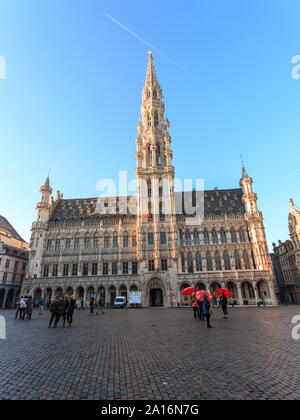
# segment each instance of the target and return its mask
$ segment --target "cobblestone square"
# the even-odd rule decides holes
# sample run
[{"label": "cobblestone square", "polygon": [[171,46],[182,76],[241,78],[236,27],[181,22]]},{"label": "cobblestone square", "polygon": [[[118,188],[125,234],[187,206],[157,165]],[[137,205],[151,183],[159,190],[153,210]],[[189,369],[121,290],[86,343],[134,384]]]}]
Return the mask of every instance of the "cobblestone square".
[{"label": "cobblestone square", "polygon": [[173,309],[144,309],[106,310],[104,315],[89,317],[87,312],[75,312],[73,328],[47,329],[49,314],[46,310],[41,317],[35,310],[31,321],[14,320],[14,311],[0,311],[0,315],[5,316],[7,325],[7,340],[0,340],[0,399],[92,399],[101,400],[160,399],[164,400],[203,399],[300,399],[300,342],[292,339],[292,316],[300,314],[300,306],[291,307],[243,308],[230,309],[229,320],[222,320],[221,309],[216,309],[212,321],[213,329],[207,329],[205,323],[194,319],[191,308]]}]

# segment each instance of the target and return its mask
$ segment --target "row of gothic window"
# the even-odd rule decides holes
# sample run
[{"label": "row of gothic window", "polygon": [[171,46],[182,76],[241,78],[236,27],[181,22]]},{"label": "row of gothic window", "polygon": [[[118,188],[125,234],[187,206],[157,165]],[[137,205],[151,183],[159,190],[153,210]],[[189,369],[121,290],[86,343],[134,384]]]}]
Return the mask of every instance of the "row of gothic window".
[{"label": "row of gothic window", "polygon": [[[111,264],[111,274],[113,275],[124,274],[122,275],[133,274],[138,274],[138,261],[127,262],[129,261],[124,261],[121,266],[122,270],[120,274],[118,264],[116,261],[111,263],[105,262],[102,263],[102,275],[109,275],[109,264]],[[96,263],[88,264],[90,263],[82,263],[82,276],[94,275],[95,276],[100,274],[100,264]],[[76,276],[80,275],[79,266],[76,262],[75,264],[63,264],[63,271],[62,275],[65,277],[70,276],[68,275]],[[58,264],[53,264],[52,266],[48,265],[44,265],[43,272],[43,277],[50,277],[48,276],[57,277],[58,275]],[[167,259],[161,259],[160,264],[160,271],[168,271],[168,266]],[[148,261],[148,271],[152,272],[155,271],[155,264],[153,258]],[[128,270],[131,264],[131,271]]]},{"label": "row of gothic window", "polygon": [[[221,271],[224,265],[224,270],[232,270],[231,258],[226,250],[222,256],[218,252],[213,256],[209,253],[207,253],[205,258],[207,271],[214,271],[214,265],[216,271]],[[195,256],[189,254],[186,256],[182,253],[181,260],[181,264],[182,272],[190,272],[190,273],[194,271],[194,259],[196,271],[203,271],[203,259],[200,253]],[[235,251],[234,256],[234,268],[237,270],[247,269],[251,269],[250,260],[247,251],[243,251],[241,258],[239,251]],[[253,254],[251,254],[253,267],[256,268],[255,262]],[[215,264],[212,264],[214,260]],[[243,264],[244,268],[242,266],[242,260]],[[223,261],[224,264],[222,264],[222,259]]]},{"label": "row of gothic window", "polygon": [[[108,236],[104,236],[104,248],[118,248],[120,245],[119,237],[117,235],[112,237]],[[84,249],[99,249],[99,238],[93,238],[85,237],[83,245],[84,245]],[[127,248],[131,245],[132,249],[136,247],[136,236],[122,235],[122,244],[123,248]],[[71,238],[65,238],[65,245],[64,249],[67,250],[71,249],[80,250],[80,238],[73,239],[73,244]],[[53,240],[49,238],[46,245],[46,250],[50,252],[53,248],[56,251],[60,251],[62,240],[60,239]]]},{"label": "row of gothic window", "polygon": [[[109,237],[111,236],[104,236],[104,248],[108,249],[112,247],[113,248],[118,248],[120,245],[119,237],[117,236]],[[130,235],[123,235],[122,240],[122,247],[127,248],[130,246],[135,249],[137,243],[136,240],[136,235],[128,236]],[[84,240],[84,249],[98,249],[99,245],[99,238],[93,238],[86,237]],[[53,249],[58,252],[61,248],[61,239],[51,240],[53,239],[48,239],[46,247],[47,252]],[[68,250],[72,248],[75,249],[80,249],[80,238],[75,238],[72,247],[72,239],[68,237],[65,241],[65,249]],[[165,231],[161,231],[159,237],[161,245],[167,245],[167,235]],[[154,232],[148,232],[147,239],[148,245],[154,245]]]},{"label": "row of gothic window", "polygon": [[[93,275],[100,275],[100,264],[96,263],[88,264],[90,263],[82,263],[82,274],[83,276]],[[138,265],[137,261],[128,262],[127,260],[122,263],[122,274],[138,274]],[[63,264],[63,276],[65,277],[70,275],[75,276],[80,275],[79,266],[76,262],[75,264]],[[109,275],[109,264],[111,264],[111,275],[119,275],[118,262],[107,263],[109,262],[102,262],[102,275]],[[44,265],[43,274],[44,277],[49,277],[51,274],[53,278],[58,276],[58,264],[52,264],[52,272],[49,265]],[[131,264],[131,273],[129,273],[129,264]]]},{"label": "row of gothic window", "polygon": [[[202,234],[204,244],[218,244],[219,242],[224,244],[228,242],[226,231],[222,228],[219,232],[219,237],[218,232],[214,229],[210,234],[206,228]],[[187,230],[183,233],[181,229],[179,232],[179,237],[180,245],[192,245],[192,238],[194,245],[200,245],[200,235],[198,230],[194,230],[191,234],[190,230]],[[231,243],[237,243],[239,239],[241,243],[246,243],[246,236],[244,230],[240,229],[238,232],[231,228],[230,233]]]}]

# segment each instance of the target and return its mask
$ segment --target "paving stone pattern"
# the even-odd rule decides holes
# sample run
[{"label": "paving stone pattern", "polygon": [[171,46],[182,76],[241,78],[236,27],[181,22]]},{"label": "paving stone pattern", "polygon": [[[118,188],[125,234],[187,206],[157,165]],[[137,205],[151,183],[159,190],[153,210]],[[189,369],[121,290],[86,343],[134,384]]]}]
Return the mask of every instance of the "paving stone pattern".
[{"label": "paving stone pattern", "polygon": [[212,319],[213,330],[207,329],[205,323],[194,319],[191,308],[173,309],[107,309],[104,314],[90,319],[87,312],[75,311],[73,328],[47,329],[49,315],[47,311],[40,317],[35,310],[31,321],[14,320],[14,311],[0,311],[0,315],[5,316],[7,324],[7,340],[0,340],[0,399],[84,399],[109,400],[158,399],[162,400],[207,399],[300,399],[300,341],[291,339],[292,317],[300,313],[300,306],[286,307],[248,308],[230,308],[229,320],[223,320],[220,309],[216,309]]}]

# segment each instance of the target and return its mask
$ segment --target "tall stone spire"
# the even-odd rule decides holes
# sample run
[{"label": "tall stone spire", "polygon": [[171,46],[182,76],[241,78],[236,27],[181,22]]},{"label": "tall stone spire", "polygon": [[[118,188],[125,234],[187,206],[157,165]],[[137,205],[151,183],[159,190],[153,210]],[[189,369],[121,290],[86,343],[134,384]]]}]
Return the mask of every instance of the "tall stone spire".
[{"label": "tall stone spire", "polygon": [[152,89],[155,87],[157,87],[160,89],[159,83],[158,82],[154,65],[153,60],[152,52],[150,50],[149,55],[148,64],[147,73],[146,77],[145,88]]}]

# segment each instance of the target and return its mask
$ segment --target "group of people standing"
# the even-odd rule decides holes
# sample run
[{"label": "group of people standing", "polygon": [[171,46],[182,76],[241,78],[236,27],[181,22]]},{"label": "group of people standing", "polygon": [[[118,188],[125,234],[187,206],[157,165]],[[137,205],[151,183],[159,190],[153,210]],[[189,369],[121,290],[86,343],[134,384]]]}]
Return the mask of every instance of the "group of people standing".
[{"label": "group of people standing", "polygon": [[66,321],[68,322],[68,327],[70,328],[72,327],[73,317],[74,311],[76,307],[76,301],[75,296],[69,296],[71,297],[60,295],[62,296],[56,295],[54,300],[49,306],[49,308],[51,315],[49,323],[48,328],[51,328],[52,323],[54,320],[54,324],[53,328],[57,328],[59,322],[62,318],[63,323],[62,327],[65,327]]},{"label": "group of people standing", "polygon": [[[208,329],[209,328],[213,328],[210,322],[211,316],[213,313],[213,308],[207,293],[204,294],[202,299],[200,300],[197,299],[195,294],[194,292],[191,298],[191,305],[193,309],[195,319],[200,319],[198,320],[203,321],[206,319]],[[227,308],[228,302],[227,298],[224,293],[222,293],[220,299],[220,303],[219,303],[223,311],[224,317],[224,319],[228,319],[228,312]]]},{"label": "group of people standing", "polygon": [[17,310],[15,315],[15,319],[18,319],[18,315],[19,316],[19,320],[24,320],[26,316],[26,319],[31,320],[32,313],[33,309],[33,300],[32,296],[21,296],[17,299],[16,304],[16,306]]}]

